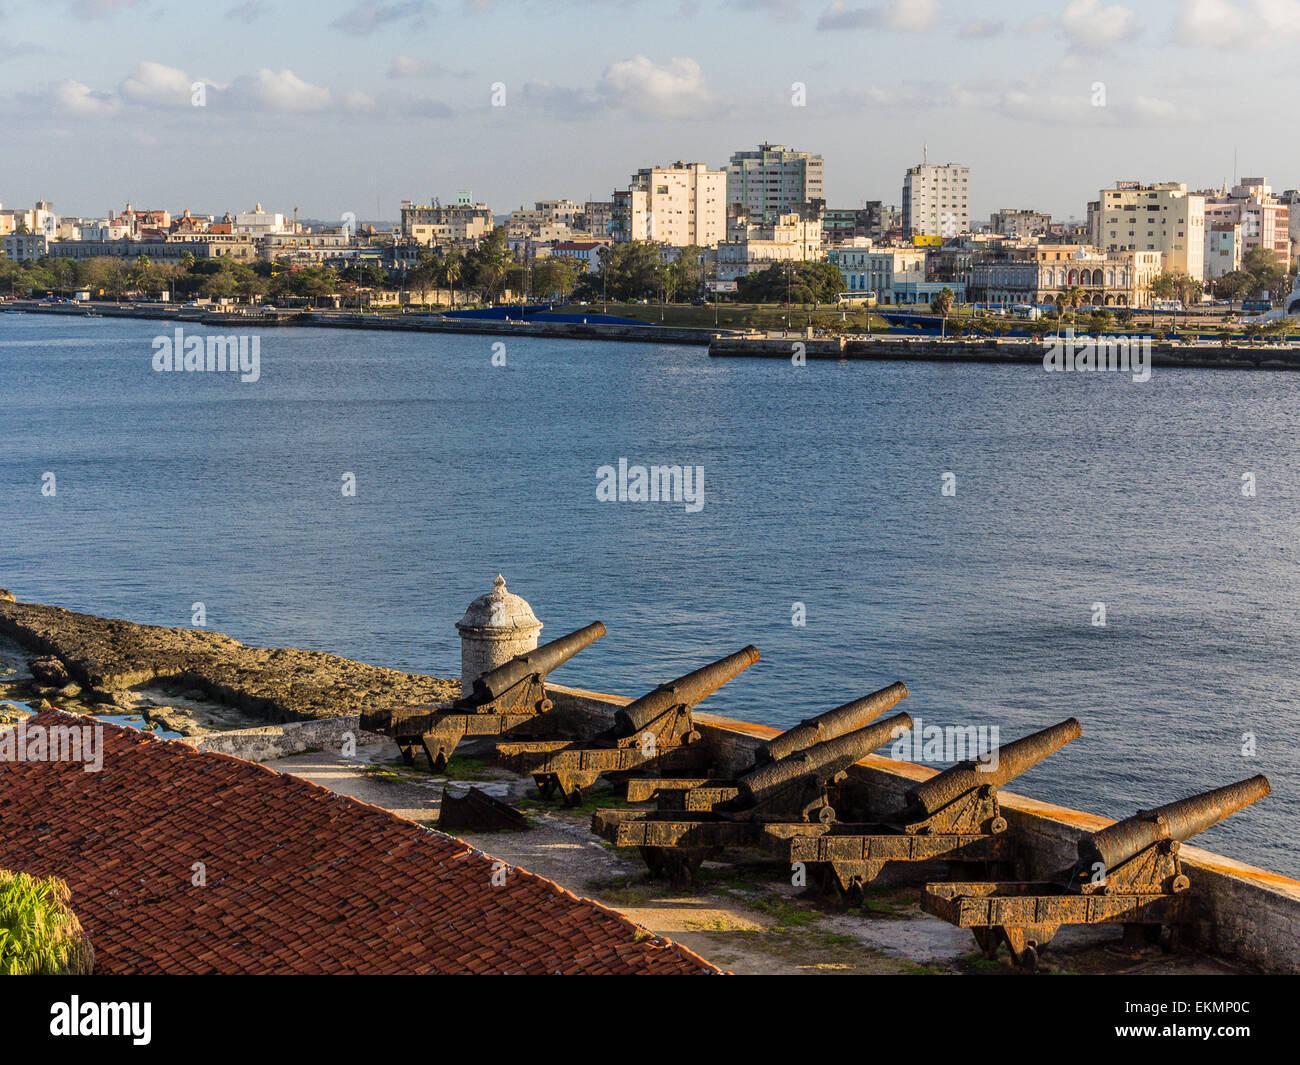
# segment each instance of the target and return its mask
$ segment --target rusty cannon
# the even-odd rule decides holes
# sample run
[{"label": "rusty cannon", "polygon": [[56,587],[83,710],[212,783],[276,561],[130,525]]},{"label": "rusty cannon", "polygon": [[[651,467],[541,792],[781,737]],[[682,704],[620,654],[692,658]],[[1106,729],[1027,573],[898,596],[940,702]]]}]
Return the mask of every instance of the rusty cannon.
[{"label": "rusty cannon", "polygon": [[[804,721],[762,744],[755,752],[747,771],[782,759],[798,751],[863,727],[906,698],[909,692],[902,682],[895,683]],[[708,787],[735,788],[735,781],[703,777],[672,778],[648,776],[631,778],[627,782],[627,800],[633,803],[659,801],[661,808],[670,808],[685,802],[685,796],[690,792],[698,802]]]},{"label": "rusty cannon", "polygon": [[583,792],[603,774],[648,770],[675,772],[707,769],[710,754],[693,722],[692,711],[698,703],[760,659],[758,651],[751,645],[657,688],[618,710],[612,728],[589,740],[552,739],[497,742],[496,750],[503,761],[517,772],[533,776],[544,799],[558,792],[569,805],[580,803]]},{"label": "rusty cannon", "polygon": [[701,863],[711,855],[730,847],[758,847],[768,831],[790,834],[821,831],[836,819],[831,790],[845,779],[849,767],[913,727],[909,715],[902,713],[793,752],[778,760],[754,768],[733,782],[709,781],[672,799],[661,795],[659,810],[600,810],[593,816],[593,830],[618,847],[638,847],[653,877],[666,876],[678,884],[692,881]]},{"label": "rusty cannon", "polygon": [[482,673],[473,682],[470,694],[445,706],[397,708],[383,721],[368,721],[364,714],[361,727],[385,731],[393,735],[407,763],[413,762],[415,751],[422,747],[434,772],[443,770],[462,738],[544,734],[555,731],[554,719],[549,715],[553,705],[546,689],[546,676],[607,633],[603,622],[594,622],[518,656],[496,668]]},{"label": "rusty cannon", "polygon": [[926,885],[922,898],[923,909],[957,926],[971,928],[981,949],[990,960],[1005,941],[1015,966],[1031,971],[1037,968],[1039,954],[1063,924],[1123,924],[1125,944],[1132,947],[1158,941],[1168,950],[1176,949],[1183,930],[1197,918],[1197,900],[1179,859],[1180,844],[1270,793],[1268,778],[1259,775],[1138,814],[1080,840],[1076,864],[1055,881],[1035,882],[946,883]]},{"label": "rusty cannon", "polygon": [[841,894],[855,902],[888,862],[978,863],[989,869],[1007,865],[1014,860],[1014,846],[998,804],[998,789],[1082,734],[1080,723],[1074,717],[1001,746],[980,758],[959,763],[907,791],[899,809],[875,822],[838,822],[825,825],[820,831],[789,834],[780,826],[769,826],[766,843],[770,849],[815,875],[823,891]]}]

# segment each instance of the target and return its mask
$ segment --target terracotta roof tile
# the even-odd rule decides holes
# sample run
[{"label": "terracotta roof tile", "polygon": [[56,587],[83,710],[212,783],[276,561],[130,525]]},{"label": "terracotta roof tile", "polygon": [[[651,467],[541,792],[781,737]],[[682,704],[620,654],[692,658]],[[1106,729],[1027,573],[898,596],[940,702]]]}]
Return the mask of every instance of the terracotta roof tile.
[{"label": "terracotta roof tile", "polygon": [[[61,876],[70,886],[73,904],[95,948],[97,973],[711,973],[717,968],[670,940],[655,938],[621,915],[518,867],[508,866],[505,886],[491,886],[493,859],[463,842],[306,781],[222,754],[205,753],[128,728],[104,723],[104,768],[95,773],[74,762],[0,762],[0,868]],[[85,719],[50,710],[27,720],[31,724],[87,724]],[[196,862],[204,863],[206,886],[192,886]]]}]

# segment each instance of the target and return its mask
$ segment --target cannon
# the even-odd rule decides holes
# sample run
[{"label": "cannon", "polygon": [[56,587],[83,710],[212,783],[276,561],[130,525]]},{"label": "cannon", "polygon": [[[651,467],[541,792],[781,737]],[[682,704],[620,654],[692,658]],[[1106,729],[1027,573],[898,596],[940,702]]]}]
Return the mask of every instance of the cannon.
[{"label": "cannon", "polygon": [[912,727],[910,715],[902,713],[791,753],[778,760],[754,768],[734,781],[711,781],[683,793],[670,809],[667,797],[661,797],[661,809],[640,811],[600,810],[593,816],[593,830],[618,847],[638,847],[653,876],[666,875],[678,884],[692,881],[702,861],[726,847],[759,846],[766,832],[779,831],[789,835],[820,831],[835,820],[836,812],[831,802],[831,788],[844,780],[849,767]]},{"label": "cannon", "polygon": [[611,729],[589,740],[533,740],[497,742],[496,749],[501,759],[516,772],[533,776],[544,799],[558,792],[569,806],[581,802],[582,793],[603,774],[648,769],[671,772],[706,769],[710,755],[693,723],[692,710],[699,702],[760,659],[758,652],[752,645],[661,686],[619,709]]},{"label": "cannon", "polygon": [[1059,878],[1042,882],[947,883],[926,885],[922,898],[923,909],[957,926],[971,928],[978,945],[991,960],[1005,941],[1015,966],[1030,971],[1036,969],[1040,953],[1063,924],[1123,924],[1126,945],[1161,941],[1166,950],[1176,949],[1183,930],[1197,918],[1197,900],[1179,858],[1180,844],[1271,792],[1267,777],[1259,775],[1138,814],[1078,841],[1078,861]]},{"label": "cannon", "polygon": [[942,861],[1004,866],[1014,860],[1013,842],[999,808],[998,789],[1082,734],[1079,722],[1073,718],[1003,745],[979,760],[965,760],[907,791],[898,810],[873,823],[836,822],[817,832],[790,835],[776,826],[767,832],[766,846],[816,875],[822,889],[856,901],[888,862]]},{"label": "cannon", "polygon": [[553,705],[545,686],[547,675],[607,633],[602,622],[594,622],[518,656],[496,668],[483,673],[473,680],[470,694],[445,706],[398,708],[381,721],[380,715],[363,715],[362,727],[391,733],[408,764],[413,762],[416,749],[422,747],[434,772],[442,771],[461,740],[468,736],[535,735],[556,731],[553,718],[548,715]]},{"label": "cannon", "polygon": [[[780,760],[800,750],[865,726],[908,696],[908,690],[902,682],[895,683],[801,722],[758,747],[749,768],[754,768]],[[666,800],[668,807],[684,801],[683,796],[691,792],[698,801],[703,795],[702,789],[712,786],[725,787],[734,786],[734,781],[716,780],[706,777],[683,778],[642,777],[628,779],[626,799],[630,802],[649,802],[657,799]]]}]

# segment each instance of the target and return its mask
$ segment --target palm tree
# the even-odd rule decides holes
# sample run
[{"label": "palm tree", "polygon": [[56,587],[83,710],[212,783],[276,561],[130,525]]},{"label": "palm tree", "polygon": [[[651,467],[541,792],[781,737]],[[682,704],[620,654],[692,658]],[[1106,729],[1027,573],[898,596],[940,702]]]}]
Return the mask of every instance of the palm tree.
[{"label": "palm tree", "polygon": [[462,271],[459,256],[452,252],[444,259],[441,268],[441,277],[451,290],[452,302],[453,311],[456,305],[456,283],[461,276]]},{"label": "palm tree", "polygon": [[1076,333],[1078,328],[1078,309],[1083,305],[1085,298],[1083,291],[1078,285],[1071,287],[1065,297],[1065,303],[1074,313]]},{"label": "palm tree", "polygon": [[951,288],[945,286],[941,291],[934,296],[931,302],[931,312],[941,315],[941,338],[946,337],[946,319],[952,308],[955,299],[955,295]]}]

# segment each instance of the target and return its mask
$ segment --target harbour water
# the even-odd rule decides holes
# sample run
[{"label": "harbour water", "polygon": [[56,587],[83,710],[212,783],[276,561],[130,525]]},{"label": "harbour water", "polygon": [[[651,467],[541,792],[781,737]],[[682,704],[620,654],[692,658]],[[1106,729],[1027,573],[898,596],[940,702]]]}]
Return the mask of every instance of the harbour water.
[{"label": "harbour water", "polygon": [[[0,583],[19,598],[162,625],[189,626],[200,602],[209,627],[253,644],[315,648],[406,670],[453,675],[460,666],[454,621],[500,570],[545,622],[544,640],[600,618],[610,634],[553,675],[557,681],[632,695],[753,641],[764,658],[701,707],[781,727],[900,678],[913,692],[903,708],[931,725],[999,726],[1003,741],[1075,714],[1085,735],[1016,782],[1015,791],[1114,817],[1264,771],[1274,794],[1197,839],[1208,848],[1300,876],[1295,810],[1300,791],[1297,548],[1300,521],[1300,379],[1288,374],[1159,369],[1143,384],[1117,374],[1048,374],[1032,366],[711,360],[697,347],[281,328],[261,335],[258,380],[230,373],[156,373],[151,364],[159,322],[0,315]],[[598,469],[620,463],[703,468],[703,503],[600,501]]]}]

